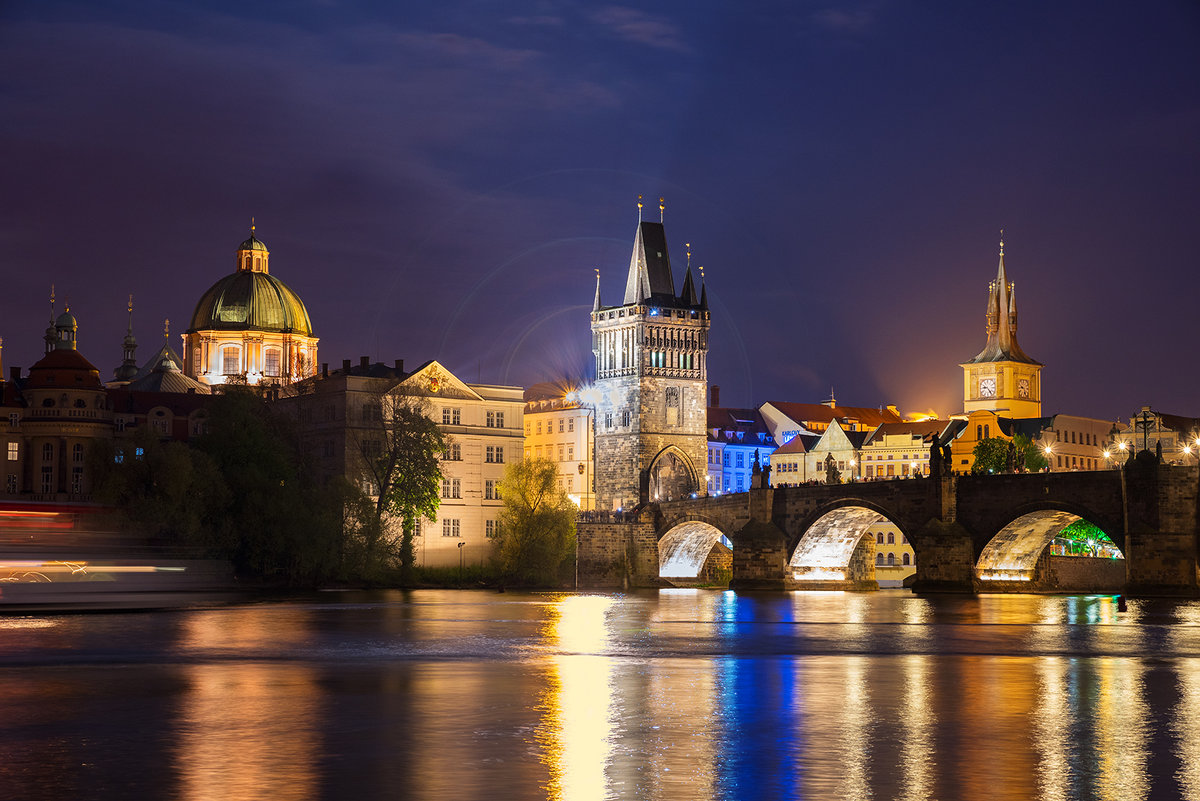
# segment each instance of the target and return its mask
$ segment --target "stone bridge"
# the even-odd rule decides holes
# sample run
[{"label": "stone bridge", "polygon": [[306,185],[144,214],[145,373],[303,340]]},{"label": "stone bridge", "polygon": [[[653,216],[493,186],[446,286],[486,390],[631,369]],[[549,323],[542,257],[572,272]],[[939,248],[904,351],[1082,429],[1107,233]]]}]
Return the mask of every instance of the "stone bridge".
[{"label": "stone bridge", "polygon": [[827,588],[874,589],[874,539],[865,535],[869,527],[885,520],[908,538],[916,557],[915,591],[1053,591],[1048,544],[1067,525],[1081,518],[1101,528],[1125,555],[1126,591],[1144,594],[1196,595],[1198,590],[1197,531],[1200,468],[1158,464],[1148,459],[1121,470],[929,478],[754,489],[743,493],[653,504],[622,518],[580,520],[578,527],[581,586],[654,586],[667,577],[692,576],[716,583],[725,564],[731,587],[749,589]]}]

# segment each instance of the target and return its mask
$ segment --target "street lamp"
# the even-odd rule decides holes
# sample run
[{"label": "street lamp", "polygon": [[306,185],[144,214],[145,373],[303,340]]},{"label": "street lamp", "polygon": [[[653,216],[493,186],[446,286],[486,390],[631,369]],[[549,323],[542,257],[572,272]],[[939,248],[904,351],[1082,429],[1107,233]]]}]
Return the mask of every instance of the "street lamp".
[{"label": "street lamp", "polygon": [[1047,461],[1047,465],[1045,469],[1048,472],[1052,469],[1052,460],[1053,452],[1051,443],[1043,446],[1044,453]]}]

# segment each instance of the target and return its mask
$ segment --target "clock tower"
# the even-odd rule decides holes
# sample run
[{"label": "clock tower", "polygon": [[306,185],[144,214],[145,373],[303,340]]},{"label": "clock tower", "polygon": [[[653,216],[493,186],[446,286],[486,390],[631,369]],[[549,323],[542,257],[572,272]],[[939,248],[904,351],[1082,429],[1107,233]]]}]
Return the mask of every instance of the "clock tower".
[{"label": "clock tower", "polygon": [[1017,342],[1017,316],[1014,286],[1006,277],[1003,239],[1001,239],[997,278],[990,284],[986,320],[987,344],[979,354],[961,366],[964,372],[964,409],[967,413],[984,410],[997,412],[1001,416],[1011,418],[1035,418],[1041,416],[1041,395],[1040,372],[1043,365],[1026,355]]}]

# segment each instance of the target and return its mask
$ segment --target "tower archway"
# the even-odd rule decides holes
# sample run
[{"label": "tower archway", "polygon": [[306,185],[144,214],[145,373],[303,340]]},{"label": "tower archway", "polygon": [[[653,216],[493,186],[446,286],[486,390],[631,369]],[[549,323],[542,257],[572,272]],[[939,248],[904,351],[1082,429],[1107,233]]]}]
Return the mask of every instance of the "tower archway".
[{"label": "tower archway", "polygon": [[698,492],[699,484],[696,469],[688,455],[678,446],[670,445],[656,454],[647,471],[648,479],[648,500],[652,502],[679,500]]}]

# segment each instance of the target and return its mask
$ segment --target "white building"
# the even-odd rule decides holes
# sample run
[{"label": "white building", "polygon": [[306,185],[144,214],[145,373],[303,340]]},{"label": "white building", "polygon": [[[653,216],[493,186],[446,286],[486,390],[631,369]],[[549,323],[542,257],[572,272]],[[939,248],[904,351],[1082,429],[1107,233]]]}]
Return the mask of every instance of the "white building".
[{"label": "white building", "polygon": [[548,382],[534,385],[524,392],[524,458],[542,458],[555,462],[558,467],[559,485],[582,511],[595,509],[592,410],[582,402],[577,388]]}]

